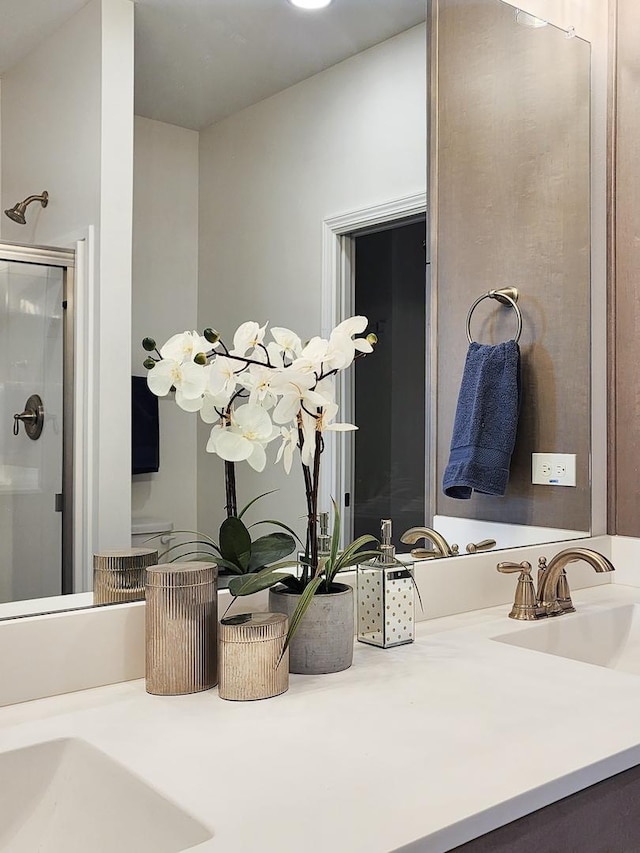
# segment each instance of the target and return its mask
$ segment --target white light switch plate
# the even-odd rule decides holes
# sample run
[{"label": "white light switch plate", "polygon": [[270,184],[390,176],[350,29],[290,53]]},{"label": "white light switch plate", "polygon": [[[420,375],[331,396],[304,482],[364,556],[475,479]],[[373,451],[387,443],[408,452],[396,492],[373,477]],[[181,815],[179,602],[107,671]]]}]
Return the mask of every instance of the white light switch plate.
[{"label": "white light switch plate", "polygon": [[576,486],[576,454],[545,453],[532,453],[532,483],[537,484],[559,486]]}]

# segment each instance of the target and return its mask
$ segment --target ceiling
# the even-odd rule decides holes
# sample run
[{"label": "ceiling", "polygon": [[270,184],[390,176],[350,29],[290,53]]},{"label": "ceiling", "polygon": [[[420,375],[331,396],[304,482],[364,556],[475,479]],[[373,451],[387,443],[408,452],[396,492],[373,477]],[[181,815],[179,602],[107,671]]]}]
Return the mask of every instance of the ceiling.
[{"label": "ceiling", "polygon": [[[336,0],[326,9],[315,11],[296,9],[286,0],[135,0],[135,114],[198,130],[257,102],[425,20],[426,0]],[[0,74],[7,70],[85,4],[85,0],[0,0]]]}]

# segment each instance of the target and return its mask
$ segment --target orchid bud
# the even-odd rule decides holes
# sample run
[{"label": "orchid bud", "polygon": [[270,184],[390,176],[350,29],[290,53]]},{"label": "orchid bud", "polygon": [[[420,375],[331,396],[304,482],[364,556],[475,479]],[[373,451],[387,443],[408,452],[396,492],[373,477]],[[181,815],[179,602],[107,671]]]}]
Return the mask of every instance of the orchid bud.
[{"label": "orchid bud", "polygon": [[218,332],[211,328],[206,328],[203,333],[204,338],[210,343],[214,345],[219,341],[220,337]]},{"label": "orchid bud", "polygon": [[153,358],[149,357],[144,360],[143,365],[147,370],[149,370],[155,367],[156,362]]},{"label": "orchid bud", "polygon": [[145,350],[150,352],[156,350],[156,344],[155,340],[149,337],[145,337],[142,342],[142,345]]},{"label": "orchid bud", "polygon": [[376,334],[372,332],[366,336],[366,341],[373,346],[374,345],[378,343],[378,338]]},{"label": "orchid bud", "polygon": [[207,357],[205,353],[201,352],[200,352],[195,355],[194,360],[195,363],[202,366],[207,364]]}]

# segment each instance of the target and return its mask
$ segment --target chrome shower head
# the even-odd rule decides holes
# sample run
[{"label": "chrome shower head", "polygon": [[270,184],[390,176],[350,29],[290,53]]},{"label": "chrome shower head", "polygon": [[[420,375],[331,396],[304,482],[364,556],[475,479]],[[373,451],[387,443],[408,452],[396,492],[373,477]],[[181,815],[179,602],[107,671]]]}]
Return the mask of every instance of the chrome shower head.
[{"label": "chrome shower head", "polygon": [[26,224],[25,212],[28,205],[34,201],[40,201],[43,208],[47,207],[48,201],[48,192],[43,190],[43,193],[39,195],[32,195],[28,197],[23,201],[4,211],[5,215],[13,221],[22,225]]}]

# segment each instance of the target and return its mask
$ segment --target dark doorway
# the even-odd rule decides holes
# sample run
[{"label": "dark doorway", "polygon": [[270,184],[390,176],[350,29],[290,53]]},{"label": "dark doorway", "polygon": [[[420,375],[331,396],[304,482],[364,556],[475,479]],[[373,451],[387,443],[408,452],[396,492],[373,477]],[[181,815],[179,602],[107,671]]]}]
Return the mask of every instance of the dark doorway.
[{"label": "dark doorway", "polygon": [[425,247],[426,227],[423,219],[355,238],[355,313],[369,317],[369,329],[377,333],[378,341],[374,357],[363,359],[355,372],[355,422],[359,427],[354,437],[354,483],[352,507],[355,537],[368,533],[379,536],[381,518],[393,519],[395,545],[405,529],[425,522],[425,437],[426,288]]}]

